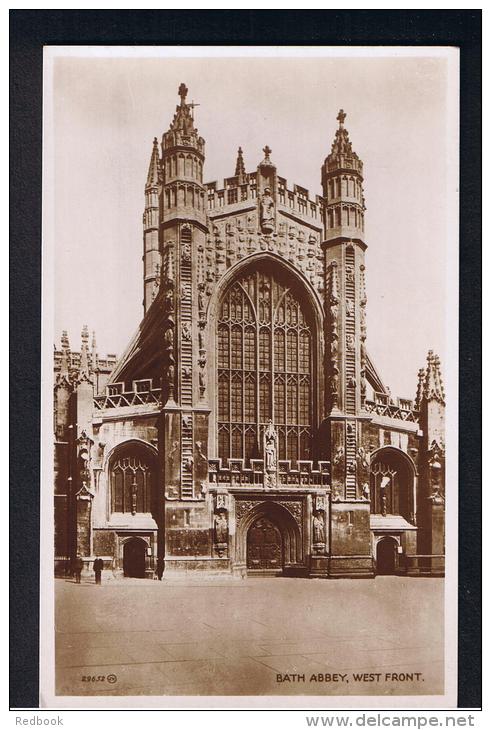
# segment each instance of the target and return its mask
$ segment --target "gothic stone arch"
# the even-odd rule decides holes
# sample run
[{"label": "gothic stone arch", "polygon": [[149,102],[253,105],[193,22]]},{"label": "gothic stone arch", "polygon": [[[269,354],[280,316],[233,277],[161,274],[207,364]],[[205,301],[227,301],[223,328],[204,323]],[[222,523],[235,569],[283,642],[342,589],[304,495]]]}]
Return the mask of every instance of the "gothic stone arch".
[{"label": "gothic stone arch", "polygon": [[[370,491],[371,513],[382,514],[385,508],[387,514],[397,514],[414,524],[416,517],[416,504],[417,472],[413,460],[401,449],[391,446],[384,446],[371,453],[370,464]],[[386,500],[381,499],[383,493]]]},{"label": "gothic stone arch", "polygon": [[[323,316],[319,298],[310,285],[296,269],[282,258],[274,254],[261,252],[253,254],[240,261],[225,274],[212,295],[207,313],[208,337],[208,391],[210,395],[210,403],[215,404],[210,413],[209,454],[219,456],[218,431],[219,416],[216,405],[218,400],[219,385],[218,376],[218,330],[222,301],[235,286],[250,276],[269,276],[293,292],[307,318],[311,344],[310,354],[311,358],[311,421],[309,425],[310,435],[306,436],[301,430],[298,435],[298,450],[302,449],[302,439],[311,438],[310,450],[323,414],[323,379],[322,374],[323,352]],[[256,438],[260,442],[257,434],[259,417],[244,425],[244,432],[241,436],[245,445],[249,430],[251,439]],[[287,431],[290,424],[285,423],[285,444],[288,449],[288,435],[294,431],[296,421],[292,419],[291,430]],[[258,319],[251,323],[251,331],[258,332],[262,329]],[[285,373],[285,378],[295,379],[295,373]],[[275,384],[269,382],[267,386],[273,392]],[[255,357],[259,358],[259,345],[258,343]],[[254,408],[259,409],[259,395]],[[248,323],[241,322],[245,332]],[[230,435],[231,445],[233,447],[233,435]],[[258,368],[257,377],[262,377]],[[254,387],[259,389],[259,385],[255,382]],[[277,386],[281,389],[281,383]]]},{"label": "gothic stone arch", "polygon": [[236,500],[235,507],[236,532],[235,539],[235,562],[239,564],[247,564],[247,538],[249,530],[260,518],[265,518],[271,521],[281,534],[282,546],[282,569],[293,566],[302,565],[304,561],[303,540],[304,506],[301,499],[287,499],[253,500]]},{"label": "gothic stone arch", "polygon": [[[145,478],[148,482],[148,493],[144,501],[136,500],[135,507],[138,512],[144,511],[156,516],[158,512],[157,496],[156,492],[158,477],[158,465],[157,450],[150,444],[144,440],[132,438],[119,443],[110,450],[105,459],[104,469],[106,476],[106,511],[109,519],[113,512],[119,512],[115,507],[115,499],[113,490],[115,489],[113,470],[116,464],[121,461],[120,470],[124,468],[122,460],[126,459],[139,461],[144,468]],[[126,505],[122,511],[131,513],[131,505]]]}]

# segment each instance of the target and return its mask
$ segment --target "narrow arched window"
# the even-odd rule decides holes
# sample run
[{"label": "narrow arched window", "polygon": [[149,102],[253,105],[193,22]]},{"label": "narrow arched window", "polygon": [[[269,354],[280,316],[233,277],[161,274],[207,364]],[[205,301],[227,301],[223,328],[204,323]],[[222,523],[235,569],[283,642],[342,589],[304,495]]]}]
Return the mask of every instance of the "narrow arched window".
[{"label": "narrow arched window", "polygon": [[288,276],[266,267],[242,275],[227,288],[220,302],[217,329],[218,398],[217,408],[218,424],[218,455],[225,461],[228,457],[251,459],[262,453],[262,438],[265,425],[272,419],[278,434],[279,458],[293,460],[312,458],[311,450],[315,393],[313,354],[314,331],[312,315],[301,287]]}]

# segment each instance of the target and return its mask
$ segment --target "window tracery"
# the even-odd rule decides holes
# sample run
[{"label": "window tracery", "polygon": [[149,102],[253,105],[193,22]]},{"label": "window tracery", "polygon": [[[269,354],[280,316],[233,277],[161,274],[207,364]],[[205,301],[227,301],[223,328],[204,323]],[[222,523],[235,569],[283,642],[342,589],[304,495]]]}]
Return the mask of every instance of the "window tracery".
[{"label": "window tracery", "polygon": [[259,458],[263,429],[271,418],[278,434],[279,459],[311,459],[313,384],[312,328],[298,292],[289,282],[266,270],[260,270],[244,275],[229,286],[222,299],[219,311],[217,349],[218,381],[218,454],[224,461],[228,458]]},{"label": "window tracery", "polygon": [[142,449],[132,445],[117,452],[110,465],[111,499],[111,511],[119,513],[150,513],[152,509],[152,487],[154,476],[154,459]]}]

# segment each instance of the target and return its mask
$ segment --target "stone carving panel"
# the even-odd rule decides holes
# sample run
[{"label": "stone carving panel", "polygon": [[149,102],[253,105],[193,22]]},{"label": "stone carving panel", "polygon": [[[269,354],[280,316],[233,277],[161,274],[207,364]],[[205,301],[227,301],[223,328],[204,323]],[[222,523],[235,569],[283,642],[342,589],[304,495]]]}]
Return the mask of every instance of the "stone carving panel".
[{"label": "stone carving panel", "polygon": [[[274,202],[273,206],[273,224],[270,219],[263,218],[262,200],[260,217],[257,213],[238,216],[232,216],[226,221],[217,221],[212,225],[210,233],[207,237],[206,249],[204,253],[206,276],[209,281],[217,280],[233,265],[245,256],[257,251],[274,252],[293,263],[317,291],[324,292],[323,269],[323,258],[320,246],[320,234],[298,224],[289,224],[281,221],[274,225]],[[270,214],[272,209],[268,208]]]}]

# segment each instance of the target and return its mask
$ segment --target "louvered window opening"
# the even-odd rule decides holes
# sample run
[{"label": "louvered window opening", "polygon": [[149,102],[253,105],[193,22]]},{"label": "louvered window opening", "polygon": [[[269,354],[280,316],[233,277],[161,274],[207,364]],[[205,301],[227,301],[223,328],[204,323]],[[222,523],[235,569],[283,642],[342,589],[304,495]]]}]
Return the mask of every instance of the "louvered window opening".
[{"label": "louvered window opening", "polygon": [[271,418],[278,433],[278,458],[291,460],[293,468],[298,459],[311,459],[313,383],[312,348],[312,329],[298,293],[288,283],[269,272],[255,271],[245,275],[231,285],[222,299],[219,312],[217,353],[218,375],[218,454],[225,462],[229,458],[244,458],[247,464],[251,458],[262,458],[262,440],[265,427]]}]

